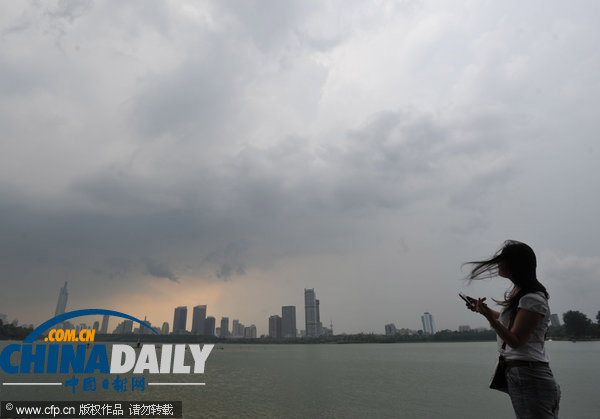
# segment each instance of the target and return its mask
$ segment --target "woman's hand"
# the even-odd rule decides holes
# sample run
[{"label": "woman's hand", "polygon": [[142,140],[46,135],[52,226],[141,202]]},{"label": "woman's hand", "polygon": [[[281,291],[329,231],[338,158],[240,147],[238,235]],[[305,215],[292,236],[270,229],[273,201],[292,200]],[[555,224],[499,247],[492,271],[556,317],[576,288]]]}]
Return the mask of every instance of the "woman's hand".
[{"label": "woman's hand", "polygon": [[475,306],[473,311],[480,313],[487,319],[491,321],[491,320],[496,318],[494,311],[488,307],[485,303],[486,298],[482,298],[478,298],[475,302]]},{"label": "woman's hand", "polygon": [[485,303],[486,297],[477,299],[468,296],[464,296],[470,301],[474,304],[466,304],[466,307],[471,311],[480,313],[485,316],[488,320],[497,319],[500,313],[496,311],[489,308]]},{"label": "woman's hand", "polygon": [[470,310],[474,312],[476,312],[475,306],[476,307],[477,300],[469,296],[464,296],[473,304],[466,303],[466,307]]}]

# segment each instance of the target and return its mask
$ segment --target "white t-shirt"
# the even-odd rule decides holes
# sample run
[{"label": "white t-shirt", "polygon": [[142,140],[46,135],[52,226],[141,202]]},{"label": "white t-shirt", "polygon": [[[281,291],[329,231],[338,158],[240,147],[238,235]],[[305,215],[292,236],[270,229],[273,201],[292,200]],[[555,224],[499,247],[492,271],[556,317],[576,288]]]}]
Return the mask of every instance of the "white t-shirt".
[{"label": "white t-shirt", "polygon": [[[547,299],[541,291],[534,293],[529,293],[520,298],[518,308],[541,314],[544,316],[533,331],[526,342],[518,348],[512,348],[507,344],[504,354],[505,359],[510,360],[538,361],[549,362],[549,357],[545,349],[544,343],[550,317],[550,311]],[[499,321],[507,328],[510,321],[510,314],[506,308],[500,314]],[[501,348],[503,341],[497,336],[498,347]]]}]

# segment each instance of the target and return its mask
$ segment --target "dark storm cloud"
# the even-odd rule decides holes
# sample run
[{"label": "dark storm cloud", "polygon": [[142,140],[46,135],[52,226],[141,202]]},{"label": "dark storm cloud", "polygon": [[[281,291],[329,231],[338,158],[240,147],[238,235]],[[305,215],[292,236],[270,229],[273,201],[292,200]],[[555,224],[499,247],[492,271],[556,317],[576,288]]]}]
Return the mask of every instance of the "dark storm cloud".
[{"label": "dark storm cloud", "polygon": [[112,257],[107,257],[104,261],[103,269],[94,268],[94,271],[101,275],[107,275],[110,280],[126,280],[132,272],[134,265],[131,261],[125,258],[117,256],[110,256]]},{"label": "dark storm cloud", "polygon": [[[374,212],[379,208],[389,209],[402,207],[419,195],[406,185],[432,173],[431,164],[446,157],[432,150],[439,140],[441,128],[428,116],[398,112],[390,112],[374,117],[361,127],[349,132],[339,146],[322,149],[317,157],[309,148],[309,143],[296,139],[284,139],[275,146],[264,148],[248,147],[222,164],[222,170],[212,173],[210,180],[199,176],[165,184],[152,177],[138,176],[125,166],[118,169],[111,168],[75,183],[72,190],[91,210],[56,212],[41,209],[37,212],[17,210],[8,215],[13,233],[27,232],[21,242],[28,252],[18,251],[15,244],[3,243],[19,255],[21,265],[36,266],[41,260],[58,259],[58,255],[66,254],[66,260],[75,261],[69,249],[82,253],[80,263],[91,263],[110,278],[122,278],[135,272],[131,261],[160,251],[173,261],[169,264],[144,258],[145,271],[152,276],[177,281],[172,265],[193,267],[214,266],[217,277],[225,279],[243,275],[249,269],[264,262],[248,260],[253,242],[272,249],[261,257],[277,253],[288,246],[297,247],[303,232],[310,231],[314,236],[309,240],[327,243],[330,233],[345,222],[345,215],[356,210]],[[45,243],[55,243],[44,258],[40,251]],[[172,250],[166,250],[152,243],[172,243]],[[229,196],[226,206],[221,209],[219,199]],[[315,159],[320,159],[320,167],[315,169]],[[425,141],[423,133],[431,133]],[[181,250],[191,244],[192,249]],[[185,257],[202,261],[197,263]]]},{"label": "dark storm cloud", "polygon": [[246,273],[245,260],[251,243],[247,240],[246,240],[235,243],[229,243],[225,246],[214,250],[203,259],[201,264],[213,265],[217,264],[218,268],[215,273],[218,278],[227,281],[233,278],[231,276],[241,276]]},{"label": "dark storm cloud", "polygon": [[150,258],[146,258],[144,261],[147,274],[154,277],[159,278],[166,278],[174,282],[178,282],[178,279],[170,268],[164,264],[156,261]]},{"label": "dark storm cloud", "polygon": [[226,281],[230,280],[233,275],[241,276],[245,274],[245,267],[242,265],[235,265],[233,266],[227,263],[222,265],[217,271],[216,274],[219,279]]}]

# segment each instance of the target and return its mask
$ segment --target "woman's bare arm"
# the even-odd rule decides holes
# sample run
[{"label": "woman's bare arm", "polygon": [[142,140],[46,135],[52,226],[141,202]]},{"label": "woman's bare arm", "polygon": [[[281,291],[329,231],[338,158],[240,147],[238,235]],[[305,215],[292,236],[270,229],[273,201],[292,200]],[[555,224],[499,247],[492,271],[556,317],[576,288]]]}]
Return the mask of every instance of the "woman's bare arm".
[{"label": "woman's bare arm", "polygon": [[514,323],[510,330],[499,322],[497,312],[491,309],[484,303],[482,299],[479,299],[476,304],[475,311],[479,312],[487,318],[491,325],[498,335],[506,344],[512,348],[517,348],[525,343],[532,333],[535,328],[542,319],[544,315],[524,309],[518,309]]}]

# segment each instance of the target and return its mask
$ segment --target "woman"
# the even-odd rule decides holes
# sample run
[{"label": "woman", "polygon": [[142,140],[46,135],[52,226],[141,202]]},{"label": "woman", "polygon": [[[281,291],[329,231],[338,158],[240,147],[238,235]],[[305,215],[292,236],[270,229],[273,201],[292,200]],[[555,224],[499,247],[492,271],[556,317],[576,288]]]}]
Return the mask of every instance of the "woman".
[{"label": "woman", "polygon": [[547,330],[550,316],[547,290],[536,278],[536,258],[532,249],[526,244],[516,241],[508,240],[503,246],[491,259],[469,263],[474,265],[468,279],[480,279],[496,274],[510,280],[513,285],[505,294],[504,301],[495,301],[504,308],[499,313],[486,305],[485,298],[468,298],[474,305],[467,304],[468,309],[484,315],[498,335],[499,347],[505,341],[504,357],[507,363],[506,376],[510,398],[517,418],[557,418],[560,398],[560,388],[555,381],[549,366],[549,358],[544,346],[545,334]]}]

